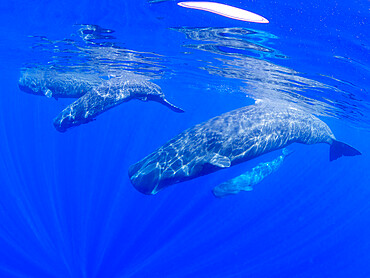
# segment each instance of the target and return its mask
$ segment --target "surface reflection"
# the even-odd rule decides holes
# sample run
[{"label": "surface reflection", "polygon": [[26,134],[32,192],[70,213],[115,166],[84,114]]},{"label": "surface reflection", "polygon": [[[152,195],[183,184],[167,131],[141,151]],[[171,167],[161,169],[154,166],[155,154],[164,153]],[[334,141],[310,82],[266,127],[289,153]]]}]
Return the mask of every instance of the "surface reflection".
[{"label": "surface reflection", "polygon": [[84,25],[76,25],[77,30],[67,38],[60,40],[52,40],[44,36],[31,36],[34,40],[32,48],[39,53],[37,59],[28,64],[27,67],[31,67],[35,64],[39,64],[43,62],[39,55],[42,55],[50,68],[65,71],[75,70],[96,73],[103,73],[112,76],[118,76],[122,70],[130,71],[148,76],[153,79],[160,78],[164,73],[164,66],[161,64],[164,57],[152,52],[141,52],[126,48],[113,36],[114,30],[106,29],[96,25],[82,24]]},{"label": "surface reflection", "polygon": [[263,99],[276,102],[287,101],[299,106],[308,112],[318,115],[339,118],[346,118],[357,125],[366,126],[370,119],[366,120],[364,110],[370,110],[368,96],[355,97],[359,94],[363,95],[363,89],[350,87],[340,80],[327,76],[317,74],[310,78],[305,74],[275,63],[289,58],[271,47],[273,40],[279,39],[271,33],[241,28],[188,28],[184,27],[172,29],[185,34],[187,40],[183,47],[204,51],[212,54],[208,61],[203,61],[203,65],[198,65],[198,68],[205,71],[212,76],[219,76],[229,80],[241,81],[243,85],[237,88],[247,96],[256,100]]}]

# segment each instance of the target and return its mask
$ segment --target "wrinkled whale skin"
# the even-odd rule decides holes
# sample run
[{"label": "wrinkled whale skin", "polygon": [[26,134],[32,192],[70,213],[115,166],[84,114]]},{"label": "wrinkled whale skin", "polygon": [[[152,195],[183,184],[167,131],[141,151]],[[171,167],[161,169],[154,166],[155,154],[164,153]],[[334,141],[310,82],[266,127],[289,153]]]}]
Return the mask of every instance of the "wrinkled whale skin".
[{"label": "wrinkled whale skin", "polygon": [[32,69],[26,69],[21,71],[21,75],[18,83],[21,90],[25,92],[37,95],[46,95],[48,91],[51,93],[50,97],[59,98],[79,98],[96,86],[103,83],[103,81],[98,75],[92,74],[82,73],[60,72],[49,69],[48,70],[36,69],[30,68]]},{"label": "wrinkled whale skin", "polygon": [[[145,194],[154,194],[166,186],[191,179],[244,162],[266,153],[282,148],[294,142],[306,144],[326,143],[331,145],[335,142],[345,145],[347,150],[348,145],[337,141],[329,127],[322,121],[316,117],[291,106],[276,105],[271,103],[258,103],[253,105],[234,110],[197,125],[183,132],[146,157],[129,168],[129,176],[136,189]],[[361,153],[354,149],[353,154],[337,154],[340,155],[356,155]],[[332,160],[338,158],[334,156]]]},{"label": "wrinkled whale skin", "polygon": [[151,100],[152,95],[154,101],[156,96],[161,96],[161,90],[159,86],[149,81],[144,81],[126,80],[114,78],[107,81],[94,87],[90,91],[68,106],[54,119],[54,125],[57,130],[62,132],[66,130],[70,127],[89,122],[95,119],[100,114],[124,102],[126,102],[132,99],[140,99],[144,101]]}]

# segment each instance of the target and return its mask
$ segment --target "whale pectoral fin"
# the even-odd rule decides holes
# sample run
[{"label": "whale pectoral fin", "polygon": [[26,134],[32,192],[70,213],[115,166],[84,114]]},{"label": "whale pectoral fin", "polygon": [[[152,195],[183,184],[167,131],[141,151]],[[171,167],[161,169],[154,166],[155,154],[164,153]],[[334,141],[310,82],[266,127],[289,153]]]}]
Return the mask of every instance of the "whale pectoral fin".
[{"label": "whale pectoral fin", "polygon": [[342,156],[354,156],[361,155],[361,152],[360,152],[354,148],[342,142],[341,142],[334,140],[333,141],[330,147],[330,161],[336,160]]},{"label": "whale pectoral fin", "polygon": [[220,155],[216,153],[215,153],[208,162],[208,163],[218,167],[221,168],[227,168],[231,166],[231,162],[229,158],[225,156]]}]

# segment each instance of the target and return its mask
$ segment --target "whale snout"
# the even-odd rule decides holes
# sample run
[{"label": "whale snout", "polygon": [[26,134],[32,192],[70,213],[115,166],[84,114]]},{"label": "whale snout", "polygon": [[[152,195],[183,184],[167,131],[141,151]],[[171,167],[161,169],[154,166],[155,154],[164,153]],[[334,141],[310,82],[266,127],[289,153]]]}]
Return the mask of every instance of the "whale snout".
[{"label": "whale snout", "polygon": [[62,133],[66,132],[69,127],[70,127],[71,123],[72,122],[67,120],[69,119],[65,118],[61,118],[60,116],[58,116],[54,119],[53,124],[57,131],[62,132]]},{"label": "whale snout", "polygon": [[129,167],[129,177],[131,182],[138,191],[144,194],[149,195],[155,195],[158,191],[158,187],[161,173],[160,168],[156,167],[156,163],[153,163],[146,165],[141,161]]},{"label": "whale snout", "polygon": [[74,111],[69,105],[68,107],[64,109],[61,113],[54,118],[53,123],[53,124],[57,131],[61,132],[65,132],[71,127],[75,126],[76,124],[76,111]]},{"label": "whale snout", "polygon": [[36,94],[38,93],[34,91],[28,87],[20,84],[18,84],[19,89],[24,92],[31,94]]},{"label": "whale snout", "polygon": [[21,77],[18,82],[18,85],[19,89],[27,93],[34,94],[39,94],[38,92],[38,88],[36,82],[33,82],[29,80],[26,78]]},{"label": "whale snout", "polygon": [[93,117],[88,116],[85,112],[86,111],[81,111],[77,109],[75,109],[71,106],[69,106],[61,112],[58,116],[54,118],[53,123],[53,124],[57,131],[61,132],[65,132],[69,129],[71,128],[79,125],[88,123],[95,120]]},{"label": "whale snout", "polygon": [[36,95],[45,95],[42,84],[40,84],[39,80],[35,77],[25,72],[26,73],[21,73],[21,75],[18,81],[18,85],[19,89],[27,93],[33,94]]},{"label": "whale snout", "polygon": [[68,106],[67,108],[54,118],[53,123],[54,126],[57,131],[62,132],[62,133],[67,131],[70,127],[74,126],[75,118],[75,116],[73,115],[71,110],[70,110]]}]

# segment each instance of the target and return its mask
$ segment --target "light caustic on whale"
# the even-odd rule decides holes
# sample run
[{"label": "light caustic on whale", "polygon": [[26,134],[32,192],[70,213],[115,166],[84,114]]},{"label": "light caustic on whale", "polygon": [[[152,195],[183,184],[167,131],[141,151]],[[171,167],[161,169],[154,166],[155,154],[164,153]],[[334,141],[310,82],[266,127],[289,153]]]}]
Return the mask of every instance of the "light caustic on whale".
[{"label": "light caustic on whale", "polygon": [[77,100],[65,108],[54,120],[54,125],[57,130],[64,133],[68,128],[80,125],[92,121],[100,114],[124,102],[134,99],[139,99],[145,101],[156,101],[168,107],[176,112],[184,112],[182,109],[172,104],[166,99],[159,86],[149,81],[143,76],[127,72],[123,72],[118,76],[113,77],[106,80],[96,74],[92,74],[73,72],[59,72],[49,69],[32,68],[21,70],[21,76],[19,80],[19,88],[25,92],[49,97],[60,98],[78,98]]},{"label": "light caustic on whale", "polygon": [[334,160],[342,156],[350,156],[361,155],[359,151],[348,145],[337,140],[328,126],[322,121],[314,116],[289,105],[274,104],[267,102],[260,102],[253,105],[234,110],[197,125],[181,133],[149,155],[129,168],[129,176],[132,183],[137,190],[145,194],[155,194],[162,189],[170,185],[188,180],[230,167],[272,151],[285,147],[293,143],[313,144],[320,143],[330,144],[330,161]]}]

